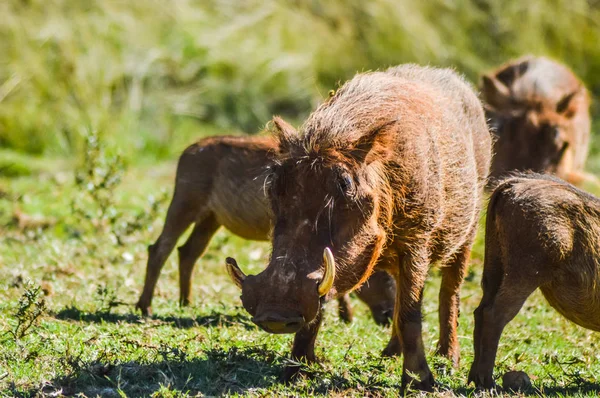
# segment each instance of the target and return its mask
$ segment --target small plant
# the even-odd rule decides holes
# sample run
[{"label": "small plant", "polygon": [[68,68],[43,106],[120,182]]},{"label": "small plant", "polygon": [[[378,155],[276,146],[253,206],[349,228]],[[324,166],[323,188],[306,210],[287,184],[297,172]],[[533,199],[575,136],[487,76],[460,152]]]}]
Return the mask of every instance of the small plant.
[{"label": "small plant", "polygon": [[117,216],[114,204],[114,190],[121,182],[126,169],[124,161],[119,154],[109,155],[97,132],[93,131],[87,134],[84,144],[84,158],[82,169],[75,173],[75,184],[86,197],[83,203],[91,201],[91,209],[84,207],[78,197],[72,201],[72,208],[76,214],[89,221],[96,227],[105,227],[116,222]]},{"label": "small plant", "polygon": [[116,241],[120,245],[124,245],[125,239],[137,232],[144,230],[156,219],[169,198],[166,192],[162,192],[159,197],[150,196],[148,199],[148,204],[149,208],[138,212],[132,216],[126,217],[120,212],[118,212],[118,221],[111,223],[111,231]]},{"label": "small plant", "polygon": [[158,197],[151,196],[148,198],[149,208],[134,212],[119,209],[115,193],[120,186],[127,167],[122,157],[118,154],[111,154],[101,136],[95,131],[88,133],[85,140],[83,165],[80,170],[75,173],[75,184],[79,189],[79,194],[71,202],[71,207],[78,221],[83,221],[93,229],[108,233],[112,240],[120,246],[125,245],[127,238],[146,228],[156,217],[168,199],[166,192],[162,192]]},{"label": "small plant", "polygon": [[96,290],[95,296],[95,300],[97,304],[97,311],[101,313],[108,314],[116,307],[122,305],[128,305],[126,303],[119,301],[115,290],[105,285],[99,285]]},{"label": "small plant", "polygon": [[32,331],[34,326],[38,324],[41,317],[46,310],[46,305],[43,295],[41,287],[37,286],[30,282],[25,285],[25,290],[18,303],[16,312],[14,313],[14,317],[16,320],[16,324],[13,329],[8,331],[8,332],[13,338],[15,342],[19,341]]}]

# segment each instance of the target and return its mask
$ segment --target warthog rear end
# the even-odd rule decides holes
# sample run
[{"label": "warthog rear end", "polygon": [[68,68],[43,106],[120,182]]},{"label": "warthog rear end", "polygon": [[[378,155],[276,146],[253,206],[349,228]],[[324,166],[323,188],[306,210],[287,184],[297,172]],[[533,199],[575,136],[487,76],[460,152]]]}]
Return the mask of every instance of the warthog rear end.
[{"label": "warthog rear end", "polygon": [[490,73],[482,76],[481,83],[482,96],[487,105],[487,116],[497,137],[494,148],[495,154],[492,162],[491,173],[492,177],[500,177],[512,171],[523,171],[530,170],[543,173],[552,173],[571,182],[577,183],[585,179],[595,179],[583,173],[588,151],[591,126],[589,112],[589,98],[586,88],[566,66],[546,58],[527,56],[507,63]]},{"label": "warthog rear end", "polygon": [[483,298],[475,313],[474,348],[475,355],[468,379],[480,387],[491,388],[494,383],[492,376],[493,368],[500,337],[504,328],[517,314],[526,300],[535,289],[539,288],[552,307],[568,319],[582,326],[600,332],[600,200],[556,178],[537,174],[523,174],[503,180],[492,194],[488,207],[485,242],[485,261],[482,281]]},{"label": "warthog rear end", "polygon": [[257,324],[270,333],[296,333],[292,354],[297,359],[315,360],[314,345],[321,322],[322,297],[343,294],[360,286],[375,268],[386,269],[396,278],[397,291],[393,335],[386,350],[387,355],[402,352],[404,356],[403,385],[430,390],[433,385],[433,377],[427,364],[421,332],[421,301],[428,270],[436,262],[442,266],[442,286],[440,292],[440,335],[438,352],[458,364],[459,350],[456,330],[459,306],[459,293],[477,226],[482,189],[487,177],[491,153],[491,142],[482,107],[473,90],[456,74],[450,70],[405,65],[384,71],[356,75],[310,115],[299,132],[279,118],[273,120],[281,151],[278,155],[269,179],[269,195],[274,216],[273,249],[268,267],[260,274],[246,277],[231,258],[226,261],[234,282],[242,288],[242,303]]}]

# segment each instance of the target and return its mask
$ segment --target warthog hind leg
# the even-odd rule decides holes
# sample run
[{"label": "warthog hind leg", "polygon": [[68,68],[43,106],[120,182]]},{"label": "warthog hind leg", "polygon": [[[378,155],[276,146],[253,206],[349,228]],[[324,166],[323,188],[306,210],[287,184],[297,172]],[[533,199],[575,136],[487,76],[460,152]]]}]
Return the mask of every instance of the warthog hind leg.
[{"label": "warthog hind leg", "polygon": [[197,221],[192,232],[184,245],[178,248],[179,256],[179,270],[180,292],[180,305],[185,306],[189,305],[191,301],[191,283],[194,266],[199,257],[203,254],[211,238],[220,226],[212,214],[202,220]]},{"label": "warthog hind leg", "polygon": [[439,296],[439,312],[440,334],[437,353],[451,360],[453,367],[458,369],[460,358],[460,351],[457,332],[458,321],[460,309],[460,289],[466,273],[468,269],[468,263],[470,252],[471,241],[469,240],[452,259],[447,266],[441,267],[442,278]]}]

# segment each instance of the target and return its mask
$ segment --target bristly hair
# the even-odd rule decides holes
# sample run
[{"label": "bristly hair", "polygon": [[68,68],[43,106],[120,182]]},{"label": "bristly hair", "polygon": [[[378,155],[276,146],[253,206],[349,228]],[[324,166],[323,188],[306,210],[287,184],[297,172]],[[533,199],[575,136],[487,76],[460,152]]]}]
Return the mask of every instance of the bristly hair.
[{"label": "bristly hair", "polygon": [[364,136],[382,127],[396,117],[395,111],[398,105],[398,100],[395,88],[397,81],[390,79],[388,74],[384,72],[371,72],[357,75],[345,84],[330,98],[316,109],[300,128],[301,148],[306,154],[317,152],[331,148],[340,149],[348,149]]},{"label": "bristly hair", "polygon": [[435,98],[436,92],[422,85],[423,80],[428,79],[441,86],[454,87],[457,79],[465,84],[465,80],[452,71],[407,64],[385,70],[358,74],[346,83],[314,111],[297,131],[279,118],[274,118],[273,123],[277,128],[276,134],[281,144],[281,152],[293,157],[324,155],[331,149],[344,152],[351,150],[357,143],[388,125],[400,121],[403,114],[403,109],[420,102],[419,107],[427,107],[427,98]]},{"label": "bristly hair", "polygon": [[273,118],[271,129],[280,143],[280,154],[284,157],[296,157],[324,155],[331,149],[340,150],[351,150],[354,144],[389,124],[397,121],[399,102],[397,86],[400,79],[390,79],[389,72],[371,72],[357,75],[345,84],[313,112],[298,131],[277,116]]}]

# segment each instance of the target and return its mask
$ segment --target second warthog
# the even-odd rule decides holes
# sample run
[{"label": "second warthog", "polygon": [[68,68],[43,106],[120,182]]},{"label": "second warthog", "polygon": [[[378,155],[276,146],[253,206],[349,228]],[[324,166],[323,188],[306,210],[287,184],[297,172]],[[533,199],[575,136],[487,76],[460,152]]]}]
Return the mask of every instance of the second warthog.
[{"label": "second warthog", "polygon": [[486,225],[484,268],[482,278],[483,297],[475,313],[474,346],[474,359],[468,379],[479,387],[491,388],[494,384],[493,369],[501,335],[505,327],[517,314],[529,296],[539,288],[551,306],[570,321],[592,330],[600,331],[600,199],[593,196],[555,177],[530,173],[516,175],[500,182],[491,197],[488,206]]},{"label": "second warthog", "polygon": [[[279,118],[273,119],[280,149],[267,186],[274,216],[273,249],[268,267],[261,274],[245,277],[232,257],[226,261],[234,282],[242,288],[242,303],[257,324],[270,333],[295,333],[292,357],[315,361],[314,344],[321,322],[321,304],[324,297],[343,294],[360,286],[376,267],[394,274],[397,288],[393,335],[386,350],[388,354],[401,351],[404,356],[403,384],[427,390],[433,388],[433,377],[426,360],[422,334],[421,302],[426,278],[431,264],[441,264],[442,280],[440,294],[440,336],[437,351],[458,365],[459,351],[457,331],[460,287],[466,271],[471,247],[476,232],[483,189],[488,173],[491,154],[491,139],[480,102],[473,90],[463,79],[451,70],[406,65],[379,72],[358,74],[313,112],[298,131]],[[289,367],[288,376],[297,370]]]},{"label": "second warthog", "polygon": [[[224,137],[206,138],[188,147],[180,157],[176,177],[175,189],[162,232],[155,244],[150,246],[144,288],[136,306],[146,315],[150,313],[153,293],[163,265],[182,234],[194,223],[193,230],[186,243],[179,248],[180,305],[190,304],[192,273],[196,262],[203,253],[215,232],[222,226],[237,235],[250,240],[268,240],[272,217],[265,191],[265,177],[278,150],[277,143],[272,137]],[[384,272],[373,276],[365,286],[357,292],[357,296],[369,306],[376,322],[387,325],[393,313],[395,290],[393,278]],[[338,298],[340,317],[347,322],[353,317],[348,296]]]},{"label": "second warthog", "polygon": [[483,75],[481,81],[482,98],[486,103],[486,114],[497,137],[494,147],[495,154],[491,165],[491,175],[497,178],[513,171],[532,171],[555,174],[573,183],[579,183],[585,180],[596,182],[596,178],[583,172],[588,152],[591,125],[589,111],[589,95],[584,85],[566,66],[544,57],[527,56],[509,62],[490,73]]}]

